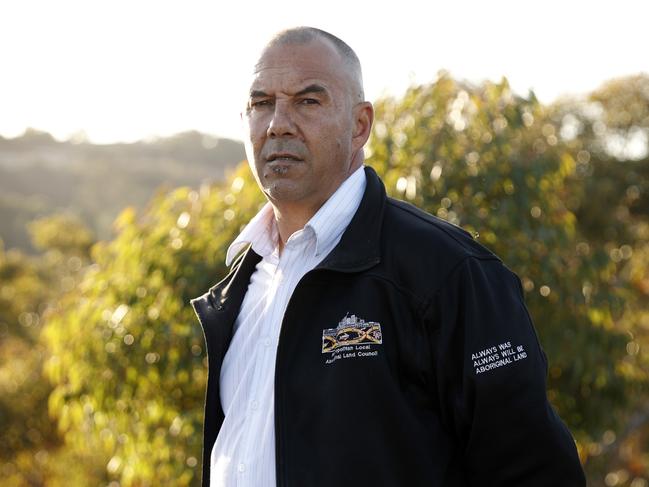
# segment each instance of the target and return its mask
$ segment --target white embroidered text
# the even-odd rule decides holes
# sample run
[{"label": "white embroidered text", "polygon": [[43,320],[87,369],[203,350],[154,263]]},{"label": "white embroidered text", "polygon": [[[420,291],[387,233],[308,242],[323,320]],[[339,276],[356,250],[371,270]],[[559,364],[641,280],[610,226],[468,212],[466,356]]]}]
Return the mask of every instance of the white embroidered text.
[{"label": "white embroidered text", "polygon": [[471,359],[473,362],[473,366],[476,374],[484,373],[498,368],[510,365],[516,362],[527,358],[527,353],[522,345],[512,346],[511,342],[507,341],[471,354]]}]

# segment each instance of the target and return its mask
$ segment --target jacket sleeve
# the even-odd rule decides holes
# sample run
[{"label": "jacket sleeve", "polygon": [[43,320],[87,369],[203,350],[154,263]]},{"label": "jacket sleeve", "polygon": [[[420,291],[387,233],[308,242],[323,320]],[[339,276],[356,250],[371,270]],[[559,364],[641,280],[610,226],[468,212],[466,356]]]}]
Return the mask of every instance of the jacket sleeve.
[{"label": "jacket sleeve", "polygon": [[587,485],[572,436],[547,400],[546,389],[547,361],[539,343],[525,304],[519,279],[498,260],[469,257],[457,265],[431,300],[428,309],[428,324],[432,327],[431,342],[435,380],[443,419],[457,440],[464,471],[470,486],[581,487]]}]

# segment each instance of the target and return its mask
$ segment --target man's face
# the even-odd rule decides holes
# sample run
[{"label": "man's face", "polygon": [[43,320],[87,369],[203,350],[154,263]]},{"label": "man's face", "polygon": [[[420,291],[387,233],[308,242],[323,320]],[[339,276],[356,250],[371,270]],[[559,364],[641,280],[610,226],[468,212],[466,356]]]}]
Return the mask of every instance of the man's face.
[{"label": "man's face", "polygon": [[352,164],[353,155],[361,150],[366,138],[361,141],[353,135],[358,125],[355,121],[356,100],[352,94],[353,81],[343,59],[326,40],[317,39],[305,44],[276,45],[265,50],[255,68],[246,109],[242,116],[247,131],[246,150],[250,165],[261,189],[273,203],[308,210],[317,210],[353,170],[360,166],[362,159]]}]

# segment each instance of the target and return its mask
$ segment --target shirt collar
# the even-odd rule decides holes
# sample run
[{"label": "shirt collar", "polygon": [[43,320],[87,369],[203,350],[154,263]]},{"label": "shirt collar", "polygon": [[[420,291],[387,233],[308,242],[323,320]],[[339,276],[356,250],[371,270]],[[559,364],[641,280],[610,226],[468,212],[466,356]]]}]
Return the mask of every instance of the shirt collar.
[{"label": "shirt collar", "polygon": [[366,185],[366,177],[362,165],[345,180],[328,200],[321,207],[305,226],[312,228],[316,236],[315,256],[319,255],[325,250],[329,251],[331,246],[341,235],[349,224],[361,201]]},{"label": "shirt collar", "polygon": [[[366,176],[362,166],[345,180],[307,223],[304,228],[312,231],[315,237],[315,256],[320,255],[323,251],[328,250],[332,243],[338,239],[348,225],[359,206],[362,199],[366,184]],[[279,236],[271,203],[266,203],[258,213],[250,221],[236,239],[230,245],[226,254],[226,266],[230,265],[234,259],[246,246],[251,245],[253,251],[262,257],[268,256],[276,249]]]},{"label": "shirt collar", "polygon": [[237,255],[248,245],[252,245],[253,250],[262,257],[269,255],[276,246],[277,238],[277,229],[274,219],[274,215],[271,204],[267,202],[262,208],[250,221],[229,247],[226,254],[226,265],[229,266]]}]

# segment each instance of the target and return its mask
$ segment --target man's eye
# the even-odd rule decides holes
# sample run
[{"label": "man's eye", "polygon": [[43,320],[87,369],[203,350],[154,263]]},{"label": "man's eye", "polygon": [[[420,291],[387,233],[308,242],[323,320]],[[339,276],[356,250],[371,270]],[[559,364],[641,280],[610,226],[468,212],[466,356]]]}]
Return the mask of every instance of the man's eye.
[{"label": "man's eye", "polygon": [[260,108],[262,107],[271,105],[271,101],[269,100],[257,100],[259,101],[254,101],[250,102],[250,107],[255,108]]},{"label": "man's eye", "polygon": [[301,100],[300,103],[304,105],[314,105],[319,104],[319,101],[315,99],[311,98],[305,98]]}]

